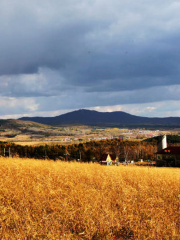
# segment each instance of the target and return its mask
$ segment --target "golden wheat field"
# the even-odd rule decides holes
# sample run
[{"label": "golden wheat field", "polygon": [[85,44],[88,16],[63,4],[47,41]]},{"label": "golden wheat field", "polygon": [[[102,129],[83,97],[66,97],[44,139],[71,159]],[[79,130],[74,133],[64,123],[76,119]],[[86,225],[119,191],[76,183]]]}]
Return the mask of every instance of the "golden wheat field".
[{"label": "golden wheat field", "polygon": [[157,168],[122,166],[117,167],[113,166],[109,167],[96,164],[89,164],[45,161],[37,160],[0,158],[0,239],[28,239],[124,239],[180,239],[180,169],[166,168]]}]

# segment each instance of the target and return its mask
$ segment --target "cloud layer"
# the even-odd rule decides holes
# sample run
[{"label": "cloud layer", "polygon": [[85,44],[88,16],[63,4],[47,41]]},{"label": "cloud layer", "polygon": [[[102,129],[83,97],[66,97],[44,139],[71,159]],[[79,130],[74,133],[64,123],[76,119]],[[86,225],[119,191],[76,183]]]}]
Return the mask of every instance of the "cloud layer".
[{"label": "cloud layer", "polygon": [[[53,0],[12,1],[8,0],[1,0],[0,5],[0,84],[1,116],[38,115],[46,111],[50,116],[53,112],[83,108],[88,108],[108,106],[115,110],[118,105],[125,109],[129,106],[128,111],[136,115],[135,110],[142,115],[154,116],[171,114],[180,116],[178,109],[180,85],[179,79],[180,73],[180,14],[180,3],[173,0],[146,1],[120,0],[105,1],[99,0],[69,0],[65,1]],[[166,111],[164,102],[169,104],[174,111]],[[147,109],[140,113],[142,106]]]}]

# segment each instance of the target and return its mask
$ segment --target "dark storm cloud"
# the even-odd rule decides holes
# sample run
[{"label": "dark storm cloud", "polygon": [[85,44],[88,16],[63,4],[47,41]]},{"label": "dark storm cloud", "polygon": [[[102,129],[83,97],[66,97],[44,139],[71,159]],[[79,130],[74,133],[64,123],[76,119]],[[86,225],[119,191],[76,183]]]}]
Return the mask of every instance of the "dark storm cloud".
[{"label": "dark storm cloud", "polygon": [[88,24],[72,23],[70,26],[66,25],[66,28],[51,30],[52,29],[38,29],[35,25],[33,31],[28,34],[23,32],[16,32],[9,37],[9,35],[2,38],[1,37],[0,44],[1,55],[0,60],[0,71],[1,75],[6,74],[12,74],[37,73],[39,67],[46,67],[51,69],[64,69],[69,64],[76,60],[75,57],[77,50],[81,51],[80,47],[81,47],[80,43],[81,41],[80,37],[86,32],[88,28]]},{"label": "dark storm cloud", "polygon": [[[179,70],[180,56],[179,54],[180,50],[180,46],[169,43],[162,42],[166,40],[162,38],[151,42],[147,42],[143,45],[139,45],[131,43],[131,45],[127,44],[122,46],[118,45],[112,45],[107,48],[104,47],[104,51],[100,54],[98,54],[91,52],[92,57],[87,57],[84,62],[81,63],[79,71],[78,79],[76,79],[75,84],[86,85],[90,91],[99,90],[97,91],[132,90],[142,88],[146,88],[154,86],[169,85],[179,83],[179,78],[180,68]],[[180,40],[180,36],[175,36],[175,38]],[[74,79],[77,77],[74,74]]]},{"label": "dark storm cloud", "polygon": [[[60,102],[59,107],[73,108],[120,104],[162,101],[158,91],[161,87],[167,91],[166,98],[178,100],[178,94],[173,94],[168,88],[174,85],[179,86],[180,64],[180,23],[180,4],[176,1],[161,0],[153,1],[114,0],[107,2],[100,0],[95,1],[69,0],[65,1],[51,0],[14,1],[6,0],[1,0],[0,6],[0,96],[17,98],[22,97],[34,98],[34,109],[38,108],[45,110],[42,106],[46,106],[46,96],[53,101]],[[58,105],[54,104],[54,110],[58,109]],[[25,100],[24,106],[28,105]],[[141,97],[137,94],[141,93]]]}]

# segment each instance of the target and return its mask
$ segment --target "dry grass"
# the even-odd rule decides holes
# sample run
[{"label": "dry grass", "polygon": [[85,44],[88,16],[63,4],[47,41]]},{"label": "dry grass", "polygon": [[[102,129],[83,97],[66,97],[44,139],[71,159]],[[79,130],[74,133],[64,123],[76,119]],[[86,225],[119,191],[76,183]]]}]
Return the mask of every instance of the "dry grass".
[{"label": "dry grass", "polygon": [[57,162],[34,160],[10,159],[0,158],[0,239],[83,239],[180,239],[180,169],[161,168],[133,167],[129,166],[111,167],[102,166],[95,164],[86,164]]}]

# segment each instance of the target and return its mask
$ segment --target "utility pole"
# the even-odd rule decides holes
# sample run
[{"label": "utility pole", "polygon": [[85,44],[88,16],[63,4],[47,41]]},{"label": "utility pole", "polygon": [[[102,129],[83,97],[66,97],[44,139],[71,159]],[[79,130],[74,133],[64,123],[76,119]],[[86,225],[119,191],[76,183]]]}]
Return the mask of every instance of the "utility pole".
[{"label": "utility pole", "polygon": [[8,156],[11,157],[11,151],[10,146],[8,150],[7,151],[4,147],[4,158],[6,155],[7,152],[8,154]]},{"label": "utility pole", "polygon": [[80,158],[80,163],[81,161],[81,150],[79,150]]},{"label": "utility pole", "polygon": [[48,158],[46,148],[45,150],[45,154],[44,158],[47,159]]}]

